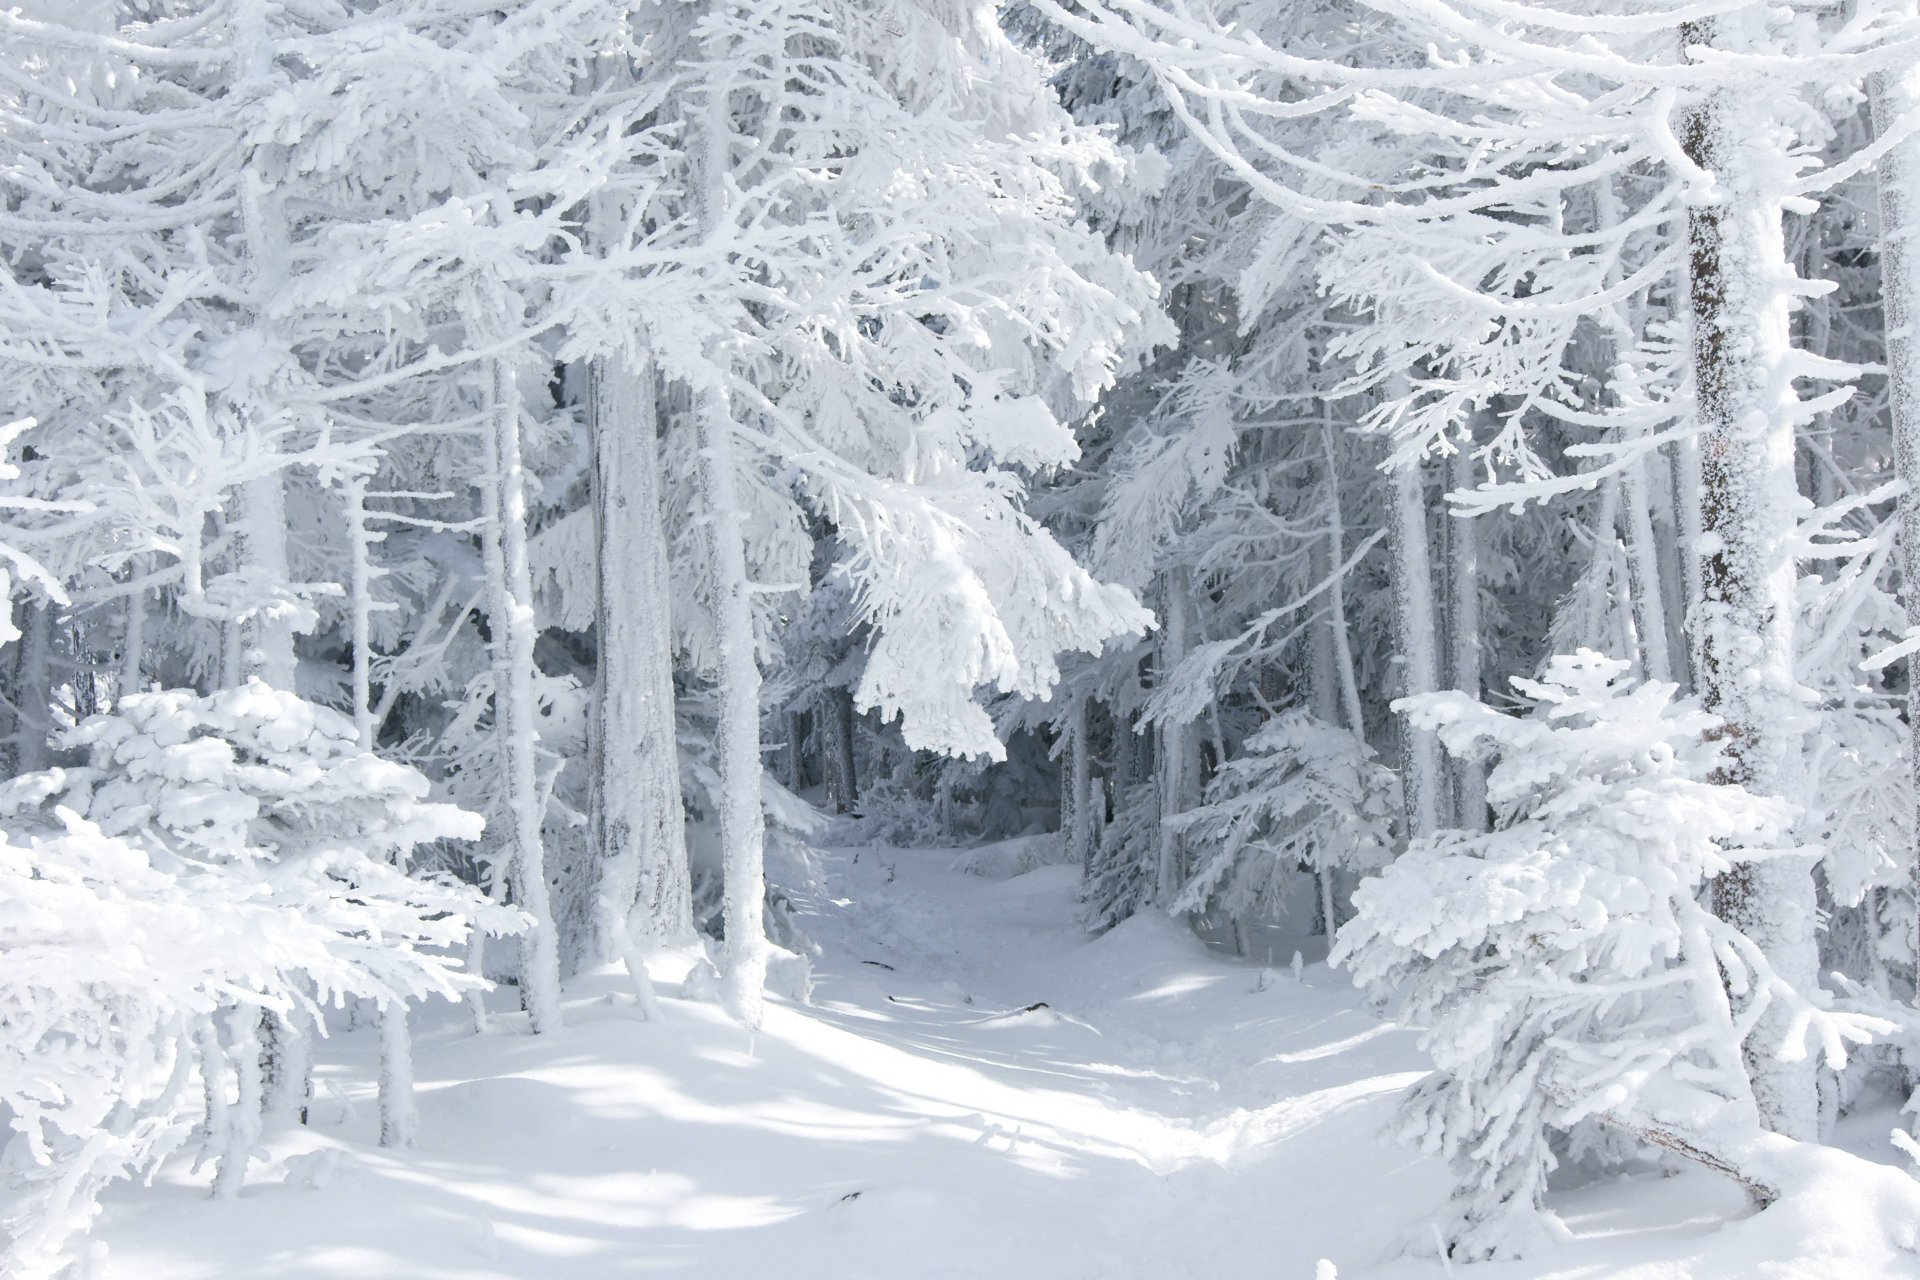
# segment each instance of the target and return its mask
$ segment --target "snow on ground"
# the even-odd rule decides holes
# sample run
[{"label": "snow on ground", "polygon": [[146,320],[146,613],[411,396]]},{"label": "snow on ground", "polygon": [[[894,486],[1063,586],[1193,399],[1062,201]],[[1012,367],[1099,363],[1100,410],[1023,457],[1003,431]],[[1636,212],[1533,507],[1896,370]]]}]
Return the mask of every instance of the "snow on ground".
[{"label": "snow on ground", "polygon": [[[1397,1093],[1423,1070],[1415,1036],[1368,1013],[1342,976],[1316,964],[1270,968],[1211,953],[1171,919],[1137,919],[1094,941],[1074,928],[1074,871],[1051,865],[997,880],[955,869],[952,853],[862,849],[827,854],[824,894],[800,903],[818,949],[813,1005],[774,1002],[759,1034],[747,1033],[710,1005],[666,998],[664,1022],[641,1022],[614,975],[590,975],[570,987],[569,1028],[555,1036],[473,1035],[449,1013],[419,1037],[423,1142],[405,1155],[376,1148],[368,1033],[334,1036],[310,1128],[278,1136],[238,1202],[216,1203],[184,1167],[112,1196],[102,1228],[108,1280],[666,1277],[898,1280],[939,1277],[1318,1280],[1328,1259],[1342,1280],[1427,1280],[1447,1273],[1421,1233],[1448,1190],[1444,1169],[1381,1136]],[[1452,1270],[1481,1280],[1920,1276],[1920,1269],[1791,1205],[1745,1219],[1740,1193],[1710,1175],[1649,1173],[1563,1192],[1555,1205],[1571,1236],[1547,1257]],[[1011,875],[1032,859],[970,857],[973,869]]]}]

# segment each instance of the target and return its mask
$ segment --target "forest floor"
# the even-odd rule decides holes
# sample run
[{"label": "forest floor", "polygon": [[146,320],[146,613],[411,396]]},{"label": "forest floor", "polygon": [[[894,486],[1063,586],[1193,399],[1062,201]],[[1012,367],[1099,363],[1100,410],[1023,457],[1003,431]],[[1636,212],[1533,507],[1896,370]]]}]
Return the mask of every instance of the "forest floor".
[{"label": "forest floor", "polygon": [[1053,1280],[1373,1280],[1826,1277],[1908,1274],[1781,1209],[1748,1218],[1739,1191],[1709,1174],[1655,1170],[1564,1189],[1553,1200],[1568,1238],[1529,1262],[1449,1268],[1435,1256],[1429,1224],[1447,1196],[1445,1169],[1383,1135],[1398,1093],[1424,1069],[1414,1034],[1382,1021],[1324,964],[1266,966],[1212,953],[1174,920],[1144,917],[1091,941],[1075,924],[1075,872],[1055,865],[1017,874],[1016,845],[991,877],[956,870],[952,851],[840,850],[823,855],[822,890],[795,904],[817,949],[812,1004],[774,1000],[759,1033],[748,1033],[711,1005],[674,998],[677,974],[662,974],[663,1020],[642,1022],[616,974],[589,974],[569,986],[568,1028],[552,1036],[471,1033],[449,1009],[418,1036],[422,1142],[406,1154],[376,1147],[369,1031],[335,1034],[326,1045],[311,1125],[274,1136],[239,1200],[215,1203],[182,1163],[147,1187],[113,1192],[100,1231],[106,1280],[669,1277],[894,1280],[940,1277]]}]

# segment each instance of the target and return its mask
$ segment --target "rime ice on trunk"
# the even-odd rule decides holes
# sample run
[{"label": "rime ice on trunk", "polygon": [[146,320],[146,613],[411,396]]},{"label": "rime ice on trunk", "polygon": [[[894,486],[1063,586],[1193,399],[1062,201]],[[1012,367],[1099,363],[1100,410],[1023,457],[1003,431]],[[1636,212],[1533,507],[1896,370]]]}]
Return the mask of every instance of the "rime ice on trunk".
[{"label": "rime ice on trunk", "polygon": [[[1479,545],[1477,521],[1472,517],[1456,516],[1448,521],[1449,565],[1449,664],[1452,687],[1478,702],[1482,696]],[[1468,831],[1483,831],[1487,826],[1486,765],[1476,756],[1454,760],[1456,810],[1454,824]],[[1463,446],[1450,460],[1450,485],[1457,490],[1471,489],[1475,480],[1471,454]]]},{"label": "rime ice on trunk", "polygon": [[263,1109],[266,1116],[277,1123],[306,1124],[312,1089],[312,1038],[305,1015],[288,1016],[274,1011],[264,1011],[260,1019],[259,1030],[263,1073]]},{"label": "rime ice on trunk", "polygon": [[382,1006],[379,1015],[380,1061],[379,1097],[380,1146],[408,1149],[414,1144],[418,1123],[418,1110],[415,1102],[412,1049],[407,1007],[404,1001],[395,999]]},{"label": "rime ice on trunk", "polygon": [[216,1199],[235,1199],[243,1186],[248,1163],[261,1135],[262,1104],[262,1068],[257,1030],[262,1012],[257,1006],[245,1004],[232,1007],[226,1014],[230,1043],[225,1050],[237,1080],[237,1093],[230,1108],[220,1108],[225,1128],[218,1136],[218,1163],[212,1192]]},{"label": "rime ice on trunk", "polygon": [[768,946],[764,926],[764,828],[759,723],[760,680],[737,492],[731,416],[724,396],[712,390],[699,396],[696,407],[701,484],[705,500],[707,568],[716,635],[715,677],[719,703],[717,740],[721,781],[720,824],[723,853],[725,952],[724,992],[728,1007],[746,1026],[757,1026],[762,1018]]},{"label": "rime ice on trunk", "polygon": [[[1904,610],[1911,633],[1920,634],[1920,330],[1920,196],[1920,140],[1910,136],[1883,155],[1878,169],[1882,293],[1886,330],[1888,379],[1896,470],[1906,489],[1899,501]],[[1875,132],[1884,133],[1906,114],[1920,110],[1920,64],[1882,71],[1869,82]],[[1909,759],[1916,805],[1920,805],[1920,657],[1909,657]],[[1916,899],[1920,901],[1920,814],[1916,814],[1912,847],[1907,851]],[[1920,936],[1908,940],[1920,958]],[[1915,964],[1916,982],[1920,982],[1920,963]]]},{"label": "rime ice on trunk", "polygon": [[[1415,461],[1391,468],[1392,506],[1390,521],[1396,629],[1401,661],[1401,696],[1412,697],[1437,690],[1437,648],[1427,516],[1421,462]],[[1440,828],[1443,776],[1437,735],[1403,718],[1401,722],[1404,800],[1409,835],[1416,838],[1432,834]]]},{"label": "rime ice on trunk", "polygon": [[[371,620],[374,609],[372,547],[384,537],[368,528],[366,476],[354,475],[343,484],[350,558],[349,591],[352,673],[352,714],[359,746],[370,753],[374,749],[377,725],[371,698]],[[402,1148],[412,1146],[417,1128],[412,1045],[406,1001],[395,998],[380,1006],[378,1014],[380,1057],[378,1092],[381,1145]]]},{"label": "rime ice on trunk", "polygon": [[[1621,505],[1615,517],[1625,546],[1633,615],[1643,675],[1656,681],[1673,679],[1669,645],[1669,614],[1659,545],[1654,532],[1651,488],[1646,457],[1629,461],[1619,476]],[[1621,347],[1632,342],[1645,325],[1645,316],[1636,314],[1636,308],[1621,301],[1600,318],[1598,365],[1611,371],[1616,368]],[[1619,224],[1622,215],[1612,176],[1595,185],[1595,227],[1608,231]],[[1629,441],[1646,437],[1646,426],[1635,418],[1622,428]],[[1618,284],[1620,269],[1617,263],[1607,276],[1608,285]]]},{"label": "rime ice on trunk", "polygon": [[[287,519],[283,473],[276,471],[249,481],[243,488],[241,502],[241,550],[243,562],[262,584],[283,590],[290,580],[287,537]],[[296,664],[293,626],[283,609],[264,609],[254,613],[247,628],[247,647],[240,672],[229,673],[237,680],[254,675],[276,688],[295,693]]]},{"label": "rime ice on trunk", "polygon": [[[1700,648],[1700,689],[1707,706],[1723,720],[1728,762],[1722,779],[1766,796],[1787,795],[1794,757],[1795,477],[1795,404],[1789,322],[1792,272],[1783,240],[1781,188],[1791,172],[1765,105],[1722,90],[1688,111],[1679,123],[1687,157],[1715,178],[1712,200],[1690,208],[1687,229],[1693,365],[1698,420],[1703,534],[1701,596],[1695,616]],[[1816,986],[1814,885],[1802,859],[1782,858],[1740,865],[1714,882],[1714,910],[1755,941],[1782,978],[1804,993]],[[1777,1051],[1788,1031],[1776,1001],[1748,1038],[1746,1052],[1761,1121],[1776,1132],[1807,1141],[1817,1136],[1813,1061],[1784,1062]],[[1690,41],[1714,45],[1731,35],[1718,20],[1690,27]]]},{"label": "rime ice on trunk", "polygon": [[509,868],[520,905],[535,921],[522,938],[521,997],[535,1033],[559,1028],[561,1018],[557,951],[541,833],[543,802],[536,770],[538,716],[533,689],[535,624],[527,546],[524,480],[520,451],[520,396],[515,371],[506,360],[495,360],[488,371],[488,429],[483,433],[486,449],[484,554],[492,635],[495,730],[508,832]]},{"label": "rime ice on trunk", "polygon": [[656,381],[652,365],[613,355],[594,360],[589,372],[589,415],[593,446],[593,501],[599,577],[597,613],[599,668],[594,694],[594,811],[597,858],[596,927],[601,959],[622,959],[641,988],[647,985],[643,963],[633,949],[634,935],[647,946],[684,942],[692,936],[691,895],[677,752],[667,556],[661,506]]},{"label": "rime ice on trunk", "polygon": [[1623,503],[1619,516],[1623,529],[1632,594],[1632,604],[1643,672],[1648,678],[1665,682],[1673,679],[1673,666],[1670,655],[1667,612],[1660,568],[1660,557],[1652,517],[1646,462],[1638,458],[1629,464],[1621,476]]}]

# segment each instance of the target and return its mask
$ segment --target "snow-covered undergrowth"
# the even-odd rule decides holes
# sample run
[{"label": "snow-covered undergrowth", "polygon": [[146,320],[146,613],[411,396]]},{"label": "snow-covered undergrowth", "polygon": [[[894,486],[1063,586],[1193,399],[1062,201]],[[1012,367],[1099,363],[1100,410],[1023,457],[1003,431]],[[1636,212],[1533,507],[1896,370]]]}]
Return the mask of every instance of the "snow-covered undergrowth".
[{"label": "snow-covered undergrowth", "polygon": [[[1268,969],[1209,952],[1175,921],[1147,914],[1091,941],[1072,925],[1076,871],[1050,864],[1004,880],[953,868],[953,854],[864,848],[828,855],[824,895],[797,905],[819,949],[813,1006],[774,1001],[754,1034],[713,1006],[677,998],[678,968],[658,963],[664,1019],[642,1022],[615,975],[589,975],[569,987],[568,1027],[553,1035],[473,1034],[451,1017],[420,1036],[421,1144],[405,1154],[376,1147],[369,1032],[339,1032],[326,1045],[311,1126],[277,1133],[239,1200],[216,1203],[182,1168],[112,1193],[101,1232],[105,1280],[672,1276],[1113,1278],[1319,1277],[1414,1280],[1446,1274],[1428,1242],[1451,1190],[1445,1166],[1395,1145],[1382,1133],[1402,1091],[1426,1069],[1412,1033],[1381,1021],[1324,965]],[[1920,1276],[1907,1175],[1842,1153],[1826,1152],[1776,1207],[1749,1217],[1740,1190],[1708,1172],[1654,1168],[1579,1186],[1564,1172],[1548,1202],[1566,1237],[1527,1262],[1452,1268],[1483,1279]],[[1861,1116],[1841,1135],[1885,1152],[1888,1116]]]}]

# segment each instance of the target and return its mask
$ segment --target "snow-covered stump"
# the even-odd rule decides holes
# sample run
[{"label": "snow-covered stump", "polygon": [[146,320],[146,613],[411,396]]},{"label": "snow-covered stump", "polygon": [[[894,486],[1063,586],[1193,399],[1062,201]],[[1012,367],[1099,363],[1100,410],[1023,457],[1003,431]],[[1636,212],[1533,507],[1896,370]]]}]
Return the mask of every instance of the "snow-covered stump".
[{"label": "snow-covered stump", "polygon": [[[1778,140],[1779,128],[1767,103],[1723,89],[1686,113],[1678,131],[1685,153],[1715,184],[1689,211],[1687,230],[1692,357],[1698,414],[1703,529],[1702,596],[1695,620],[1700,642],[1701,692],[1708,708],[1723,720],[1728,755],[1721,780],[1766,797],[1786,796],[1797,753],[1795,655],[1796,427],[1803,414],[1791,382],[1799,371],[1789,329],[1795,276],[1786,252],[1782,221],[1785,192],[1796,171]],[[1801,993],[1817,989],[1816,908],[1813,880],[1805,860],[1795,857],[1737,865],[1715,881],[1713,898],[1720,917],[1755,941],[1779,976]],[[1772,1000],[1747,1038],[1747,1060],[1762,1121],[1775,1131],[1806,1141],[1817,1137],[1817,1098],[1812,1057],[1782,1055],[1791,1030],[1780,1001]],[[1691,40],[1706,46],[1741,41],[1731,19],[1712,19],[1685,28]],[[1742,1003],[1767,996],[1737,992]]]}]

